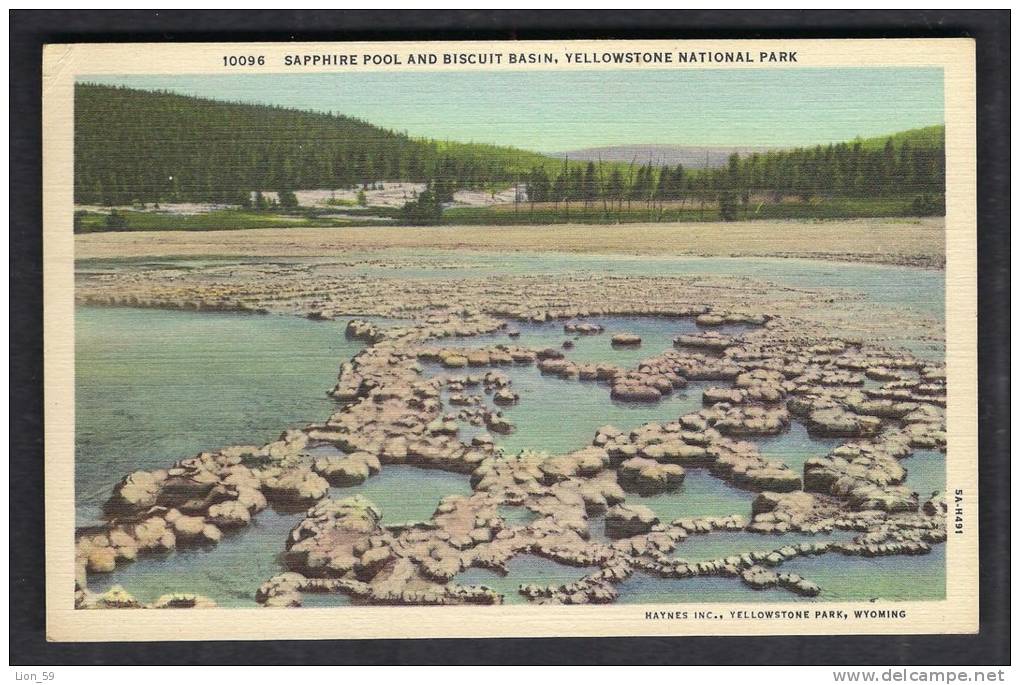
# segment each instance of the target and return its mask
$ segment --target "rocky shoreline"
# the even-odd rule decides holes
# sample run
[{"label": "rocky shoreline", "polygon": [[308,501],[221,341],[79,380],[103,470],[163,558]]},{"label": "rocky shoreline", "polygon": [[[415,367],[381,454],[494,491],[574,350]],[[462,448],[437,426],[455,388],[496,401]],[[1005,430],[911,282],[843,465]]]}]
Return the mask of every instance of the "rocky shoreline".
[{"label": "rocky shoreline", "polygon": [[[266,445],[234,445],[203,453],[157,470],[130,473],[116,486],[101,527],[78,531],[76,605],[82,608],[210,607],[211,599],[173,594],[143,605],[121,587],[99,594],[88,591],[88,577],[176,547],[215,547],[225,531],[248,527],[267,506],[306,514],[280,546],[287,572],[266,579],[255,599],[264,606],[301,606],[303,593],[341,593],[363,604],[499,604],[506,598],[486,586],[458,584],[455,576],[474,567],[506,574],[509,560],[523,553],[594,571],[565,586],[522,585],[517,592],[532,603],[580,604],[614,602],[620,585],[636,572],[662,578],[724,577],[758,590],[817,596],[826,589],[781,567],[792,558],[833,554],[868,557],[925,554],[946,539],[946,505],[943,495],[911,492],[904,483],[914,449],[945,449],[945,368],[938,364],[832,332],[826,321],[793,317],[783,307],[803,299],[794,292],[779,312],[748,307],[745,291],[716,291],[708,304],[681,279],[571,277],[543,280],[498,278],[458,283],[408,280],[310,284],[288,268],[267,266],[273,275],[261,291],[250,274],[192,278],[107,276],[79,287],[80,303],[283,312],[328,320],[350,310],[400,319],[400,325],[385,326],[355,318],[346,333],[369,346],[343,365],[331,395],[339,404],[328,420],[288,431]],[[701,410],[627,431],[607,425],[572,452],[502,454],[491,435],[515,430],[500,409],[523,401],[502,369],[528,365],[558,382],[600,384],[607,399],[655,403],[693,380],[709,380]],[[513,325],[563,320],[567,335],[601,335],[592,317],[647,315],[696,321],[702,332],[676,337],[674,348],[648,357],[632,368],[572,361],[568,350],[517,345]],[[363,483],[394,464],[469,475],[472,495],[445,497],[428,521],[383,523],[385,513],[365,497],[331,496],[331,490]],[[646,496],[677,490],[691,469],[702,469],[736,487],[758,493],[748,514],[662,521],[640,501]],[[761,454],[754,439],[784,433],[797,420],[812,434],[846,440],[843,444],[806,462],[802,473]],[[694,563],[682,559],[686,538],[734,531],[775,537],[776,548]],[[505,334],[508,342],[470,348],[445,346],[446,340]],[[499,512],[509,506],[533,513],[527,524],[507,521]],[[818,543],[783,544],[783,533],[818,535]],[[736,322],[746,327],[743,333],[721,334],[714,328]],[[833,531],[853,531],[850,541],[826,540]],[[315,456],[310,449],[335,447],[335,456]],[[466,425],[485,430],[462,439]],[[428,374],[422,364],[439,365],[443,372]],[[617,344],[639,345],[632,336]]]}]

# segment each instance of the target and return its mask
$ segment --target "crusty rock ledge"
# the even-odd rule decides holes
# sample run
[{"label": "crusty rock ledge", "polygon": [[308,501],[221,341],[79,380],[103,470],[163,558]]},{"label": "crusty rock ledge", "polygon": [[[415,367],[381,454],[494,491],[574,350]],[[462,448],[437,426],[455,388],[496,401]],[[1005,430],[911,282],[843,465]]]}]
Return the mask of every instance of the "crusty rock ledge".
[{"label": "crusty rock ledge", "polygon": [[[385,313],[404,317],[405,324],[391,327],[352,320],[346,332],[370,345],[343,365],[331,394],[339,403],[329,420],[287,432],[265,446],[232,446],[184,459],[163,469],[130,473],[114,489],[103,526],[78,532],[76,605],[99,608],[142,606],[121,589],[100,595],[87,591],[86,574],[108,572],[141,556],[187,545],[214,548],[225,529],[247,527],[267,505],[307,512],[282,545],[289,571],[266,580],[255,599],[266,606],[298,606],[304,592],[341,592],[359,602],[385,604],[493,604],[504,599],[489,588],[456,584],[456,575],[472,566],[505,573],[509,559],[527,553],[568,565],[599,569],[573,583],[556,587],[521,586],[520,595],[536,603],[615,602],[619,585],[636,571],[667,579],[716,574],[763,590],[776,588],[812,597],[824,591],[808,579],[774,570],[791,558],[835,553],[852,555],[923,554],[945,540],[945,500],[920,497],[903,485],[913,449],[945,449],[945,373],[941,366],[848,339],[835,338],[781,317],[694,305],[657,305],[590,307],[511,304],[492,289],[477,308],[435,303],[426,292],[414,310],[395,305]],[[604,425],[589,444],[566,454],[502,454],[487,434],[462,442],[459,429],[465,421],[498,433],[514,429],[497,408],[521,401],[500,366],[531,363],[558,382],[601,382],[612,398],[653,402],[696,379],[717,382],[703,392],[704,408],[666,423],[649,423],[627,431]],[[579,320],[606,313],[692,317],[707,328],[734,321],[751,326],[744,334],[679,336],[677,345],[630,368],[575,363],[561,350],[532,350],[511,344],[475,349],[441,347],[441,339],[508,331],[508,321]],[[472,495],[445,497],[427,522],[383,526],[379,507],[364,498],[329,497],[330,489],[362,483],[394,463],[470,475]],[[641,496],[677,489],[690,469],[704,469],[739,488],[760,492],[750,511],[721,519],[660,521],[641,501]],[[686,537],[740,529],[768,536],[795,531],[820,535],[819,543],[784,545],[780,536],[775,551],[736,554],[718,560],[689,563],[681,558]],[[795,419],[815,434],[845,438],[847,443],[807,461],[802,474],[760,455],[754,437],[783,433]],[[526,524],[510,524],[498,514],[504,506],[527,507],[536,517]],[[208,606],[204,598],[183,595],[154,602],[152,608]],[[338,448],[337,457],[311,457],[308,448],[325,444]],[[823,540],[834,529],[858,533],[849,543]],[[425,375],[422,362],[437,363],[456,374]],[[333,316],[320,295],[315,311]],[[594,533],[596,520],[604,522],[605,538]],[[228,295],[218,304],[242,306]],[[441,397],[448,390],[451,413]]]}]

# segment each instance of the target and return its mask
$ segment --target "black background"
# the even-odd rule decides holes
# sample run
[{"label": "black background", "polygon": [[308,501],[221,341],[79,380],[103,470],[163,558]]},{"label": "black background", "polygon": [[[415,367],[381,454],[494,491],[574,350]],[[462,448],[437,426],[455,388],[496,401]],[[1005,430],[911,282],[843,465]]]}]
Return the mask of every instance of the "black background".
[{"label": "black background", "polygon": [[[10,591],[10,661],[18,665],[103,664],[561,664],[1004,664],[1009,662],[1009,155],[1009,11],[481,11],[92,11],[11,11],[10,209],[11,296]],[[981,630],[979,635],[939,636],[601,638],[231,642],[62,644],[45,642],[44,586],[42,325],[41,48],[47,42],[276,41],[299,40],[480,40],[616,38],[656,39],[955,37],[976,38],[978,151],[980,536]]]}]

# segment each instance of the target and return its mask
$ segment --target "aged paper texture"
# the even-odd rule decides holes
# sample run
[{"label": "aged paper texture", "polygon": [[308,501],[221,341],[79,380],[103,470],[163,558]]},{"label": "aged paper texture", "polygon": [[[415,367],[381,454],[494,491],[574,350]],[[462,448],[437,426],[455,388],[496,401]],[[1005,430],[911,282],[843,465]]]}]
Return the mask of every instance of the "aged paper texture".
[{"label": "aged paper texture", "polygon": [[47,635],[61,641],[557,636],[969,633],[977,631],[978,591],[974,45],[967,39],[903,40],[617,41],[49,45],[44,57],[45,420]]}]

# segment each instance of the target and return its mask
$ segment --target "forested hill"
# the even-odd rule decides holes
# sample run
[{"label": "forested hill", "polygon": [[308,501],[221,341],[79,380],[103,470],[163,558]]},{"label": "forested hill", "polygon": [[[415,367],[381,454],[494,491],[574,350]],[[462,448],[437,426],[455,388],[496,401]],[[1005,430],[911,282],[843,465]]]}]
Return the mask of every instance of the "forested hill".
[{"label": "forested hill", "polygon": [[538,166],[558,169],[561,162],[538,154],[505,147],[415,139],[350,117],[252,104],[232,103],[161,92],[79,83],[75,91],[75,199],[77,203],[122,205],[138,201],[207,201],[235,203],[255,190],[333,189],[383,180],[424,181],[440,177],[457,186],[472,187],[508,182]]},{"label": "forested hill", "polygon": [[799,195],[806,198],[816,195],[829,196],[860,197],[920,195],[941,196],[945,191],[945,157],[944,126],[934,126],[900,132],[890,135],[827,145],[756,153],[742,157],[732,155],[726,167],[706,172],[712,175],[711,185],[718,189],[732,189],[738,192],[764,192]]},{"label": "forested hill", "polygon": [[860,141],[864,150],[878,150],[883,149],[890,144],[897,149],[903,146],[925,148],[943,148],[945,144],[945,125],[937,125],[897,132],[891,135],[866,138]]},{"label": "forested hill", "polygon": [[[718,202],[721,207],[800,198],[803,203],[818,198],[905,198],[926,213],[941,212],[945,184],[944,127],[938,126],[823,146],[732,154],[722,166],[708,169],[666,165],[636,158],[631,162],[558,159],[510,147],[416,139],[351,117],[254,104],[231,103],[167,93],[79,83],[75,101],[75,201],[80,204],[127,205],[139,202],[214,202],[244,206],[255,191],[276,191],[282,199],[295,190],[336,189],[385,181],[428,182],[430,203],[449,202],[458,188],[492,189],[518,182],[525,184],[530,203],[583,202],[587,207],[599,199],[607,214],[611,203]],[[443,213],[435,206],[427,213],[434,219]]]}]

